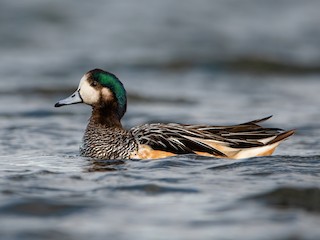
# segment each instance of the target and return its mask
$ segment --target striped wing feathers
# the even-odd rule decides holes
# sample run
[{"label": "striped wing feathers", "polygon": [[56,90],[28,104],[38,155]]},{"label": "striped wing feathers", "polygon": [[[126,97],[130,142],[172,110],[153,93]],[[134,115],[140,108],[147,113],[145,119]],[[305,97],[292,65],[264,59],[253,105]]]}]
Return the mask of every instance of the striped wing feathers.
[{"label": "striped wing feathers", "polygon": [[173,154],[177,154],[198,153],[196,154],[218,157],[226,157],[235,158],[240,151],[251,149],[263,149],[264,146],[274,144],[273,150],[268,149],[268,152],[272,152],[279,143],[294,133],[291,131],[285,132],[281,129],[275,128],[265,128],[257,124],[268,119],[272,116],[265,118],[256,120],[237,125],[225,126],[190,125],[173,123],[165,124],[161,123],[151,124],[146,124],[132,128],[131,133],[135,138],[139,145],[147,146],[154,150],[163,151]]}]

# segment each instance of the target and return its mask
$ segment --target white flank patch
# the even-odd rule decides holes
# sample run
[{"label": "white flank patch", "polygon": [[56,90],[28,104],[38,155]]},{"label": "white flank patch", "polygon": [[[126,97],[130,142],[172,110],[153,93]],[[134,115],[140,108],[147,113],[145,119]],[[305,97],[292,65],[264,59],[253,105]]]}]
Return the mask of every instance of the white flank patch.
[{"label": "white flank patch", "polygon": [[265,156],[265,154],[269,151],[271,151],[277,147],[280,143],[281,142],[275,142],[277,143],[273,143],[273,144],[260,147],[256,147],[245,149],[241,149],[234,157],[234,159],[238,159],[249,158],[259,156]]}]

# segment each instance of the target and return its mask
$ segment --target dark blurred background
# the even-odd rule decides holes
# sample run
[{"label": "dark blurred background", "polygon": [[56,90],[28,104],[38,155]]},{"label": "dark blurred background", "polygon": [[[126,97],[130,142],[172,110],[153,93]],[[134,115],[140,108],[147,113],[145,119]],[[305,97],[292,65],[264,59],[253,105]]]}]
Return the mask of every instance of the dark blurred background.
[{"label": "dark blurred background", "polygon": [[274,121],[284,127],[305,129],[318,123],[314,120],[319,118],[318,107],[319,99],[318,95],[320,66],[320,16],[318,12],[320,8],[320,2],[315,0],[298,1],[292,0],[265,1],[261,0],[226,1],[217,0],[181,1],[154,0],[120,1],[105,1],[101,0],[87,1],[62,1],[26,0],[22,2],[3,0],[0,4],[0,90],[2,121],[6,125],[8,116],[18,120],[17,116],[36,117],[48,117],[62,113],[90,115],[88,109],[84,107],[62,109],[57,110],[52,107],[55,101],[70,94],[76,87],[82,75],[92,68],[102,68],[116,74],[123,82],[129,94],[129,109],[125,119],[126,125],[130,126],[144,122],[161,121],[194,122],[225,124],[248,120],[275,114]]},{"label": "dark blurred background", "polygon": [[22,2],[3,0],[0,4],[0,24],[1,75],[7,79],[22,74],[25,78],[39,74],[70,74],[82,72],[93,67],[116,68],[177,68],[202,67],[212,69],[225,69],[269,73],[305,73],[319,71],[320,47],[320,17],[318,13],[320,2],[315,0],[288,0],[266,1],[262,0],[224,1],[219,0],[179,1],[136,0],[110,1],[97,0],[91,1],[61,1],[26,0]]},{"label": "dark blurred background", "polygon": [[[128,113],[125,118],[125,126],[155,121],[170,121],[194,123],[226,124],[274,115],[273,122],[281,127],[307,129],[318,125],[316,119],[320,118],[318,109],[319,99],[318,95],[320,70],[320,2],[315,0],[279,0],[275,1],[253,0],[234,1],[208,0],[190,1],[123,0],[63,1],[26,0],[21,2],[5,0],[0,2],[0,76],[1,122],[8,127],[19,123],[7,122],[8,117],[17,120],[21,117],[56,117],[60,114],[80,114],[79,123],[81,127],[90,113],[87,107],[56,109],[52,107],[55,102],[73,92],[83,74],[93,68],[102,68],[116,74],[123,82],[129,95]],[[57,119],[47,118],[51,121],[62,121],[66,118]]]}]

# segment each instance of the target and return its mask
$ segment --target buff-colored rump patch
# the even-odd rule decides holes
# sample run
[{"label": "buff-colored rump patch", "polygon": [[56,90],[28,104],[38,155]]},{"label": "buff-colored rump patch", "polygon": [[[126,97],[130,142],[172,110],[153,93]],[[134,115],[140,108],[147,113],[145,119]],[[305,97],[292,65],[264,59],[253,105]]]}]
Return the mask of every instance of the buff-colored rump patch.
[{"label": "buff-colored rump patch", "polygon": [[138,151],[134,152],[130,157],[132,159],[156,159],[169,157],[177,155],[176,154],[169,152],[165,151],[157,150],[152,149],[150,146],[144,145],[139,145]]}]

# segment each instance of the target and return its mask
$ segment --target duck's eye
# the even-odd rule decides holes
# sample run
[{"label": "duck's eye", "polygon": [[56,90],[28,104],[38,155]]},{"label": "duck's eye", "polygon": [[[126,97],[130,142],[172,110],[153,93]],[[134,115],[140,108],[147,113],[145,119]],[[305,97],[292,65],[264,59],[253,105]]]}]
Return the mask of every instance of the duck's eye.
[{"label": "duck's eye", "polygon": [[94,87],[98,85],[97,81],[92,81],[91,84],[92,87]]}]

